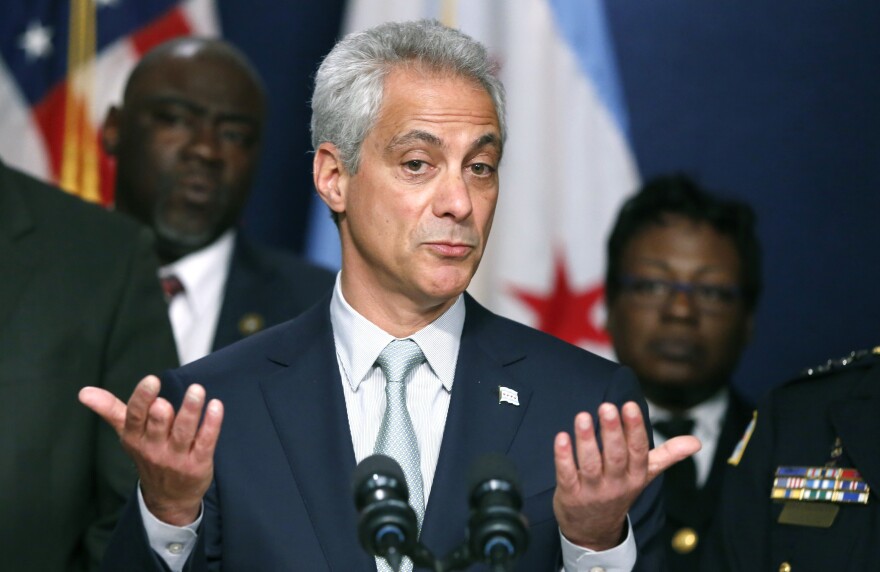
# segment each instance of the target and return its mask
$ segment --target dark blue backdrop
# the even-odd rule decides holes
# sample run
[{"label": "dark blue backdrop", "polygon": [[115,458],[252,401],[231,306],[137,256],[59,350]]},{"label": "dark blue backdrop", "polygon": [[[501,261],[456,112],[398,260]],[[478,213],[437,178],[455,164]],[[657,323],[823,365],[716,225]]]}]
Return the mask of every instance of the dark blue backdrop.
[{"label": "dark blue backdrop", "polygon": [[[830,1],[703,0],[615,0],[606,2],[630,115],[631,136],[643,177],[684,169],[712,188],[751,202],[758,212],[765,257],[766,290],[758,312],[756,334],[737,375],[736,383],[754,397],[805,367],[858,348],[880,344],[880,234],[876,220],[880,213],[880,76],[876,71],[880,56],[880,4],[874,0]],[[251,56],[265,78],[270,96],[270,121],[258,184],[244,219],[249,231],[260,239],[298,251],[302,250],[311,186],[308,123],[309,84],[320,57],[329,50],[338,33],[344,0],[280,3],[267,0],[225,0],[219,4],[224,34]]]}]

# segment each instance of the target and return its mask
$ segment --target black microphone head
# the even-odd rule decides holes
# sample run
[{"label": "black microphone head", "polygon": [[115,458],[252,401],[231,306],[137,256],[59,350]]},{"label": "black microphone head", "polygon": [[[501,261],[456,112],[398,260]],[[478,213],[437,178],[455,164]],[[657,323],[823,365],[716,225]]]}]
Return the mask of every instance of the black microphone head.
[{"label": "black microphone head", "polygon": [[471,467],[468,474],[468,488],[471,492],[470,501],[472,508],[476,508],[483,496],[488,493],[497,492],[506,493],[517,510],[521,507],[521,494],[516,469],[512,461],[507,457],[499,453],[491,453],[481,456]]},{"label": "black microphone head", "polygon": [[363,460],[357,467],[352,477],[352,486],[355,505],[359,513],[358,534],[361,544],[369,554],[385,558],[393,569],[397,569],[403,556],[411,553],[417,541],[418,527],[416,515],[408,503],[408,490],[404,474],[398,463],[391,458],[383,455],[373,455]]},{"label": "black microphone head", "polygon": [[408,498],[408,488],[404,474],[399,464],[393,458],[383,455],[375,454],[366,458],[357,465],[352,478],[352,490],[355,500],[356,508],[360,511],[371,496],[375,495],[378,491],[381,496],[389,495],[396,496],[406,502]]},{"label": "black microphone head", "polygon": [[520,511],[522,504],[522,498],[514,464],[506,457],[499,454],[489,454],[480,458],[473,464],[469,473],[470,499],[471,513],[468,525],[468,543],[471,556],[475,561],[490,564],[494,569],[507,570],[513,561],[526,550],[528,543],[528,523]]}]

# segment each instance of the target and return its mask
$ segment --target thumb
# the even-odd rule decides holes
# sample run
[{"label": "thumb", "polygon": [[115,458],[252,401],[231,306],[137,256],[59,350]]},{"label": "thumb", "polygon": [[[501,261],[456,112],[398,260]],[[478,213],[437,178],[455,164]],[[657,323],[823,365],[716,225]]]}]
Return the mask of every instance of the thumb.
[{"label": "thumb", "polygon": [[101,388],[88,386],[81,389],[78,395],[79,401],[84,405],[99,415],[121,436],[125,420],[127,408],[124,403],[107,390]]},{"label": "thumb", "polygon": [[701,442],[694,436],[687,435],[673,438],[667,441],[662,445],[650,451],[648,461],[648,479],[651,480],[674,464],[683,460],[699,451],[702,446]]}]

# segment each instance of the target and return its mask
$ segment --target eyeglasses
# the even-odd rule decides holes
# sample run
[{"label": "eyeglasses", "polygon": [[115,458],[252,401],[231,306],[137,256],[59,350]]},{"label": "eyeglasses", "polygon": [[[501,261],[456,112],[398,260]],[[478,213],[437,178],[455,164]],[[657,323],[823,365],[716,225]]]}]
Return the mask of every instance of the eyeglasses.
[{"label": "eyeglasses", "polygon": [[716,313],[725,311],[741,298],[741,289],[734,285],[719,285],[672,281],[668,280],[625,275],[620,280],[622,290],[630,295],[634,301],[646,307],[659,308],[665,305],[679,292],[687,295],[699,310],[709,313]]}]

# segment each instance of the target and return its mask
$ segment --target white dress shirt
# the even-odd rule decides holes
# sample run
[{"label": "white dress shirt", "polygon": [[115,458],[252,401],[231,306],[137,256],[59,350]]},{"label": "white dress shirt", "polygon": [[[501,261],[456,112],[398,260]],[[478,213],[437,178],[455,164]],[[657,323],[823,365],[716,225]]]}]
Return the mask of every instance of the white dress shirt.
[{"label": "white dress shirt", "polygon": [[224,292],[235,241],[235,230],[230,229],[209,245],[159,269],[159,274],[162,278],[173,275],[179,279],[185,289],[174,297],[169,304],[169,315],[181,365],[197,360],[211,352],[224,296]]},{"label": "white dress shirt", "polygon": [[[372,454],[385,408],[385,377],[375,362],[384,347],[396,338],[371,323],[349,305],[342,293],[338,274],[330,306],[330,315],[352,441],[357,463]],[[465,316],[464,299],[461,295],[446,312],[433,322],[408,338],[417,342],[427,360],[415,368],[407,378],[407,407],[411,417],[419,447],[426,510],[428,505],[449,406]],[[637,550],[630,523],[627,518],[628,533],[625,541],[609,551],[595,552],[572,544],[560,534],[565,572],[623,572],[631,570],[635,563]],[[186,527],[176,527],[163,523],[150,514],[138,492],[141,513],[151,546],[165,561],[173,572],[181,571],[196,541],[196,530],[201,519]]]},{"label": "white dress shirt", "polygon": [[[708,479],[712,466],[729,400],[729,389],[724,387],[712,397],[686,411],[685,416],[694,421],[693,435],[701,441],[702,447],[693,457],[696,470],[697,486],[702,488]],[[649,415],[652,425],[659,421],[669,420],[674,416],[672,412],[648,400]],[[654,431],[655,446],[661,446],[667,439],[660,432]]]}]

